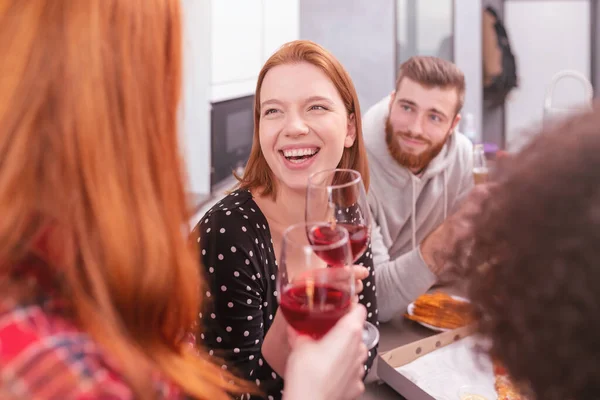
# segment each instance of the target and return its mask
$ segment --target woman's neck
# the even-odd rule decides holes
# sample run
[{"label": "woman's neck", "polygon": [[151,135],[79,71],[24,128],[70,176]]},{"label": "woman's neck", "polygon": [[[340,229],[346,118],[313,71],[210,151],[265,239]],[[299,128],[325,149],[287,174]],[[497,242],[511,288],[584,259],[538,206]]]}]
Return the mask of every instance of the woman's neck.
[{"label": "woman's neck", "polygon": [[277,226],[286,228],[291,225],[298,223],[303,222],[305,218],[305,212],[306,194],[305,190],[300,191],[292,190],[288,188],[279,187],[275,201],[270,197],[261,197],[255,198],[258,202],[262,210],[270,224],[276,224]]}]

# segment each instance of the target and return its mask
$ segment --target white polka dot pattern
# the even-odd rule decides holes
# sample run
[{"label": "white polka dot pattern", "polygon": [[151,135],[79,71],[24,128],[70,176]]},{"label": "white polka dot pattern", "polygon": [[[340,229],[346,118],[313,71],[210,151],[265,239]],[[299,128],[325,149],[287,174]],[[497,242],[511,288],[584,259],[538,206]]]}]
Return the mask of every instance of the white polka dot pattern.
[{"label": "white polka dot pattern", "polygon": [[[243,377],[256,383],[268,399],[281,399],[283,386],[282,380],[263,359],[261,352],[261,344],[275,317],[278,306],[276,286],[277,265],[268,223],[248,191],[238,190],[221,200],[201,219],[196,232],[201,232],[199,245],[202,264],[207,267],[205,295],[211,299],[202,303],[211,308],[203,313],[211,318],[200,318],[203,329],[202,343],[209,349],[209,355],[216,355],[225,361],[227,366],[240,372]],[[372,322],[376,322],[376,301],[373,277],[371,273],[363,284],[365,288],[360,295],[360,302],[366,306]],[[359,261],[367,267],[372,267],[372,261],[366,254]],[[369,369],[377,352],[372,352],[366,365]],[[247,395],[248,399],[260,398]]]}]

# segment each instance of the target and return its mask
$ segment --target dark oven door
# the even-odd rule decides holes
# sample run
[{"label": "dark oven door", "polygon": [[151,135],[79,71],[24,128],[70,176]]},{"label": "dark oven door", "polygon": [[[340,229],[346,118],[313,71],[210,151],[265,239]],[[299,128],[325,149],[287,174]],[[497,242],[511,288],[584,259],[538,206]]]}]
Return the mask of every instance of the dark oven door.
[{"label": "dark oven door", "polygon": [[245,166],[252,146],[253,134],[253,109],[254,95],[224,101],[212,103],[211,120],[211,188],[213,188],[232,176],[232,172]]}]

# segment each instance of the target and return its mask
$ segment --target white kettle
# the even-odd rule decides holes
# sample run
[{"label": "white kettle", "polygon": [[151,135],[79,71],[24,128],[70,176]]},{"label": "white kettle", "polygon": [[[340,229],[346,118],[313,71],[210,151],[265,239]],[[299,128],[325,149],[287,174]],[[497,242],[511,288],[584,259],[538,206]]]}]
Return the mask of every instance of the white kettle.
[{"label": "white kettle", "polygon": [[[546,125],[552,121],[563,118],[571,114],[591,109],[593,96],[593,88],[591,83],[584,75],[577,71],[571,70],[563,70],[554,75],[550,83],[547,88],[544,101],[544,107],[543,124]],[[563,107],[557,107],[553,105],[553,101],[554,91],[557,83],[566,78],[570,78],[580,82],[584,89],[584,100],[576,106],[567,108]]]}]

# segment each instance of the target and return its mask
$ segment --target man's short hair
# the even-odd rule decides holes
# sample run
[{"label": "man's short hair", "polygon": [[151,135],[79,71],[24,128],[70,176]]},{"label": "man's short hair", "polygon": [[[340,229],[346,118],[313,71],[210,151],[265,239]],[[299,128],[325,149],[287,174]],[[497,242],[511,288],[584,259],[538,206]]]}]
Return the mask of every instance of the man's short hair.
[{"label": "man's short hair", "polygon": [[442,89],[456,89],[458,97],[456,109],[456,113],[460,112],[464,104],[465,92],[465,78],[463,73],[454,63],[437,57],[427,56],[413,56],[400,66],[396,83],[396,90],[398,90],[402,79],[406,77],[416,82],[425,87],[430,88],[438,87]]}]

